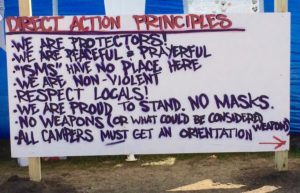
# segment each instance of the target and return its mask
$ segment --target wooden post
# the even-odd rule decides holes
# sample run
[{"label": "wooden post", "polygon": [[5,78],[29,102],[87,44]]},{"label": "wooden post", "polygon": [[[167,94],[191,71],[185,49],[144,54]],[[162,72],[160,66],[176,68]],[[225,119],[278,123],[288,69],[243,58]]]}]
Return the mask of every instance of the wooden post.
[{"label": "wooden post", "polygon": [[274,11],[277,12],[287,12],[288,10],[288,0],[274,0]]},{"label": "wooden post", "polygon": [[279,152],[275,152],[275,169],[279,171],[287,171],[288,169],[288,151],[277,151]]},{"label": "wooden post", "polygon": [[[279,152],[275,152],[275,166],[276,170],[281,171],[287,171],[288,169],[288,151],[277,151]],[[288,0],[274,0],[274,11],[277,12],[287,12],[288,10]]]},{"label": "wooden post", "polygon": [[31,181],[33,181],[40,182],[42,177],[41,174],[41,161],[39,157],[30,157],[29,160],[29,176]]},{"label": "wooden post", "polygon": [[[41,162],[39,157],[30,157],[29,160],[29,176],[31,181],[37,181],[37,182],[41,181]],[[19,7],[19,15],[22,16],[32,16],[31,1],[32,0],[20,0],[18,1]]]},{"label": "wooden post", "polygon": [[32,0],[20,0],[18,1],[19,5],[19,15],[22,16],[32,16],[31,1]]}]

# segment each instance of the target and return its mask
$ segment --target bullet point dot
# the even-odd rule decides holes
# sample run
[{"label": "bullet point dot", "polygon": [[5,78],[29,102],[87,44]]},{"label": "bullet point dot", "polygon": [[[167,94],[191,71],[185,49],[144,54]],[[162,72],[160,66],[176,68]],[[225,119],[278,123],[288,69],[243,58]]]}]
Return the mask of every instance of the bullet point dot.
[{"label": "bullet point dot", "polygon": [[14,48],[14,46],[11,46],[11,48]]},{"label": "bullet point dot", "polygon": [[16,111],[18,110],[13,110],[14,113],[18,112]]},{"label": "bullet point dot", "polygon": [[17,98],[16,94],[14,97],[15,98]]},{"label": "bullet point dot", "polygon": [[18,124],[18,121],[15,121],[16,124]]},{"label": "bullet point dot", "polygon": [[15,61],[15,58],[13,58],[12,61]]},{"label": "bullet point dot", "polygon": [[14,74],[16,71],[13,71]]},{"label": "bullet point dot", "polygon": [[13,85],[16,86],[18,84],[14,83]]}]

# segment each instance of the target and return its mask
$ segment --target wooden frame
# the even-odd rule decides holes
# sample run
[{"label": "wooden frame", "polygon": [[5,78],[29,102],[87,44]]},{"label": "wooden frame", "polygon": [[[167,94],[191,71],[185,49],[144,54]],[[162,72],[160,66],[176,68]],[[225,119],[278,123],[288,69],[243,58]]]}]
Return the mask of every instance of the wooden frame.
[{"label": "wooden frame", "polygon": [[[37,181],[37,182],[41,181],[42,178],[41,173],[41,162],[39,157],[32,157],[27,159],[29,159],[29,176],[31,181]],[[18,1],[19,7],[19,15],[22,16],[32,16],[31,1],[32,0],[20,0]]]},{"label": "wooden frame", "polygon": [[[288,151],[277,151],[279,152],[275,152],[275,169],[279,171],[287,171],[288,169]],[[277,12],[287,12],[288,10],[288,0],[274,0],[274,11]]]}]

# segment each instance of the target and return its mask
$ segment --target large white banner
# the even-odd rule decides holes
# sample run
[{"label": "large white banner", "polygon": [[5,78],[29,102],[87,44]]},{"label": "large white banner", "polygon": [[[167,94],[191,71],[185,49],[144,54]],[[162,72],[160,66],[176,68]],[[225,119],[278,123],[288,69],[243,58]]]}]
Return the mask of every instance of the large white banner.
[{"label": "large white banner", "polygon": [[11,143],[13,157],[55,156],[138,154],[177,153],[279,151],[289,149],[289,128],[290,35],[290,15],[286,13],[270,14],[215,14],[103,16],[87,16],[11,17],[6,18],[7,48]]},{"label": "large white banner", "polygon": [[262,0],[186,0],[185,3],[185,11],[188,13],[207,13],[205,14],[212,13],[256,13],[263,12],[264,10],[264,1]]}]

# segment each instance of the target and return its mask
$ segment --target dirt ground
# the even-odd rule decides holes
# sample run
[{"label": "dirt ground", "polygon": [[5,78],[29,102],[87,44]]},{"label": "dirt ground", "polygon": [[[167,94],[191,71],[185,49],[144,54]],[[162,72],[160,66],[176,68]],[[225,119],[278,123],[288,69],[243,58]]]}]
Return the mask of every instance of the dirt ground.
[{"label": "dirt ground", "polygon": [[299,151],[291,151],[289,161],[289,172],[276,172],[274,168],[274,153],[253,153],[231,154],[194,154],[137,156],[139,161],[133,162],[125,162],[125,156],[87,157],[74,157],[61,161],[54,161],[42,162],[42,171],[43,179],[41,183],[36,183],[28,181],[27,168],[21,168],[17,166],[16,160],[10,159],[7,144],[0,141],[0,193],[7,193],[108,193],[112,192],[119,193],[125,192],[132,193],[179,192],[185,193],[189,192],[196,193],[238,193],[242,192],[253,193],[300,193],[300,155]]}]

